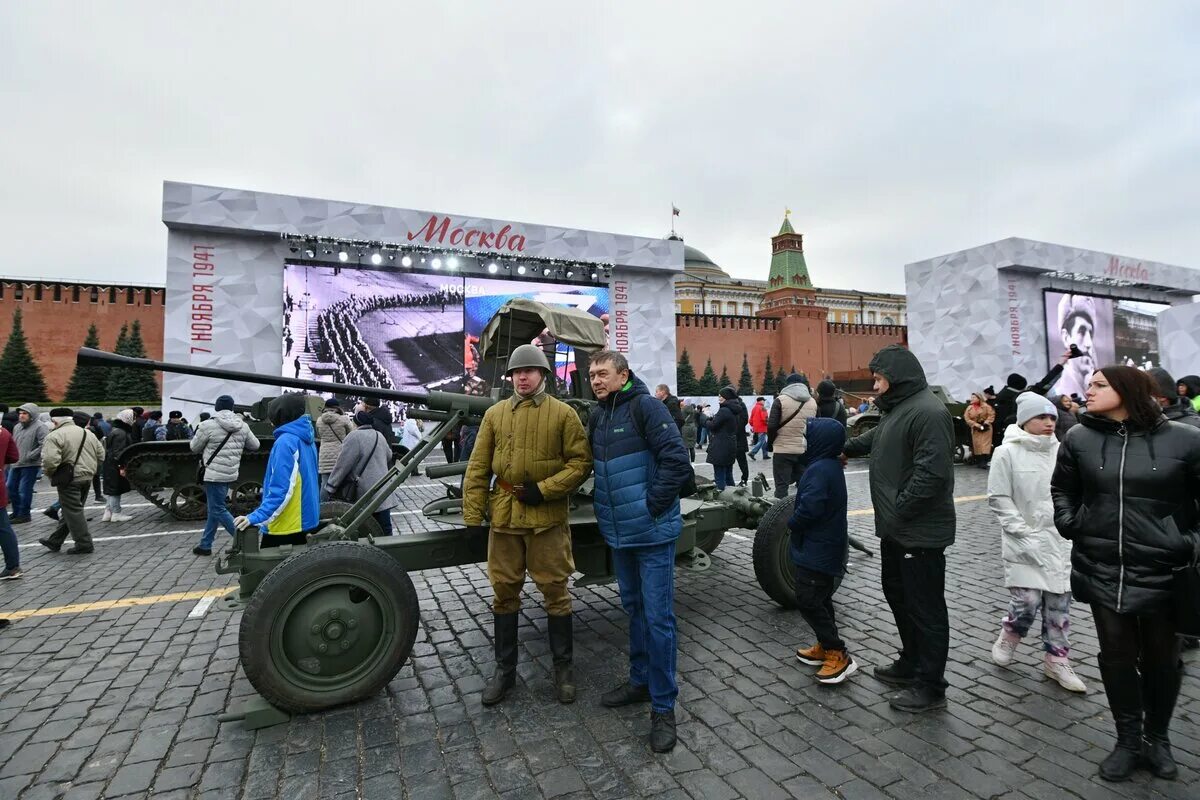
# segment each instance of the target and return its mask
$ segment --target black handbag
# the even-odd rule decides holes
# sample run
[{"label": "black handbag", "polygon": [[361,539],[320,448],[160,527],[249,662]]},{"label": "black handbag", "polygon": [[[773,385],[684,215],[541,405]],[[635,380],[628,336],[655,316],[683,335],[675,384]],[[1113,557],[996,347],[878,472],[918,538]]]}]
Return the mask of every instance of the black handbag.
[{"label": "black handbag", "polygon": [[362,474],[366,467],[370,463],[377,448],[382,434],[376,431],[377,435],[367,458],[363,462],[355,473],[346,477],[340,485],[331,491],[331,499],[352,503],[357,500],[360,492],[359,485]]},{"label": "black handbag", "polygon": [[1174,571],[1173,578],[1173,588],[1176,622],[1176,633],[1190,637],[1200,637],[1200,542],[1199,540],[1191,563]]},{"label": "black handbag", "polygon": [[86,429],[82,429],[83,435],[74,460],[73,462],[64,462],[59,465],[51,476],[50,482],[53,487],[60,488],[65,488],[75,482],[75,468],[81,455],[88,433]]},{"label": "black handbag", "polygon": [[204,482],[206,467],[212,463],[216,456],[222,449],[235,431],[229,431],[221,442],[207,460],[202,460],[197,469],[197,473],[196,482],[202,484]]}]

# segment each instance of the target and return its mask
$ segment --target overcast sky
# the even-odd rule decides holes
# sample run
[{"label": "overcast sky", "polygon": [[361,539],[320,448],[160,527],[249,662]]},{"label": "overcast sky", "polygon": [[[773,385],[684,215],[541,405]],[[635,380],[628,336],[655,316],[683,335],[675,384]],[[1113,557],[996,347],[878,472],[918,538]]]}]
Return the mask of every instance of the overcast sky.
[{"label": "overcast sky", "polygon": [[1200,7],[1195,3],[656,3],[641,1],[594,3],[148,3],[9,2],[0,5],[0,226],[3,275],[162,283],[167,233],[160,220],[162,180],[168,179],[653,236],[667,234],[672,201],[682,209],[678,231],[735,276],[766,278],[770,239],[789,206],[817,286],[903,291],[904,263],[1016,235],[1200,268],[1200,57]]}]

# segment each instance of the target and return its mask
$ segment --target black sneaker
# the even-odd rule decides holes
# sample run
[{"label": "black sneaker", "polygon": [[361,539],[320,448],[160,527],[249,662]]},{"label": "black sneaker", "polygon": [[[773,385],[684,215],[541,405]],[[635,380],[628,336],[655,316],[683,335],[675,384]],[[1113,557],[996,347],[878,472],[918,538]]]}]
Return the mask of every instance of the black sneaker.
[{"label": "black sneaker", "polygon": [[918,685],[914,685],[889,698],[889,705],[897,710],[913,713],[919,713],[940,708],[945,708],[947,704],[944,691],[934,689]]},{"label": "black sneaker", "polygon": [[913,685],[916,681],[915,671],[905,666],[899,661],[894,661],[890,666],[876,666],[873,671],[875,678],[885,684],[891,686],[904,688]]},{"label": "black sneaker", "polygon": [[18,524],[27,523],[31,522],[31,518],[28,514],[23,516],[16,516],[10,517],[10,523],[14,524]]},{"label": "black sneaker", "polygon": [[676,731],[676,722],[674,710],[664,712],[652,712],[651,719],[650,745],[653,752],[662,753],[671,751],[675,746],[677,740]]},{"label": "black sneaker", "polygon": [[61,549],[61,544],[55,544],[48,539],[39,539],[38,542],[49,550],[53,552],[59,552]]},{"label": "black sneaker", "polygon": [[650,698],[648,686],[635,686],[627,682],[603,694],[601,698],[602,705],[609,707],[620,707],[633,704],[649,702]]},{"label": "black sneaker", "polygon": [[212,550],[198,546],[194,547],[192,551],[194,555],[201,556],[211,556]]},{"label": "black sneaker", "polygon": [[89,554],[94,552],[94,547],[87,547],[73,546],[67,550],[67,554]]},{"label": "black sneaker", "polygon": [[23,572],[20,567],[15,567],[10,569],[6,569],[0,572],[0,580],[9,580],[18,579],[23,576]]},{"label": "black sneaker", "polygon": [[56,521],[60,520],[60,509],[52,507],[47,507],[42,513],[46,516]]}]

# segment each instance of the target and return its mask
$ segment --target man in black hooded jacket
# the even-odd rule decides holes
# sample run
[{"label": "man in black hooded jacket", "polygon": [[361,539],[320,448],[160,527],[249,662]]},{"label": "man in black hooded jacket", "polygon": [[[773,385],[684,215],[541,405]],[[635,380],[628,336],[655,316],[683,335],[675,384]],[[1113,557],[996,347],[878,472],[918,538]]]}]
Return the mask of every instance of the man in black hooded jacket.
[{"label": "man in black hooded jacket", "polygon": [[871,455],[870,483],[876,533],[881,540],[881,587],[895,618],[902,645],[898,660],[888,667],[876,667],[873,674],[884,683],[905,689],[888,700],[898,710],[917,712],[945,706],[945,668],[949,643],[949,625],[944,593],[945,548],[954,543],[956,528],[953,463],[954,434],[952,420],[944,405],[929,389],[923,369],[913,353],[898,344],[880,350],[868,364],[875,380],[876,403],[882,413],[878,426],[847,442],[843,453],[849,457]]}]

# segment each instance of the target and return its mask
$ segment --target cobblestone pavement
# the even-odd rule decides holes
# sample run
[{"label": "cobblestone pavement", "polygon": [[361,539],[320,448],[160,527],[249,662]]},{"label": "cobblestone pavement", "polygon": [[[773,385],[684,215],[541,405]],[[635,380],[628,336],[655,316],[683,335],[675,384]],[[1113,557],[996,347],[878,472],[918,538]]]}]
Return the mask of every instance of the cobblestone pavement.
[{"label": "cobblestone pavement", "polygon": [[[1090,686],[1087,696],[1073,696],[1041,677],[1039,648],[1027,640],[1011,668],[994,667],[988,654],[1005,602],[995,525],[979,496],[985,492],[985,473],[962,466],[958,470],[959,540],[949,552],[948,591],[953,633],[948,710],[914,717],[892,711],[869,668],[893,658],[898,638],[878,584],[878,559],[857,554],[837,599],[843,633],[863,669],[842,687],[820,687],[791,654],[810,635],[799,615],[773,606],[754,581],[750,531],[727,534],[707,573],[676,572],[680,651],[679,745],[671,755],[655,756],[647,748],[648,708],[609,710],[597,706],[601,692],[624,679],[626,622],[614,586],[576,588],[576,672],[581,694],[572,707],[553,703],[544,615],[535,589],[528,598],[521,629],[520,682],[505,704],[485,710],[478,699],[491,665],[489,587],[484,569],[476,566],[415,573],[423,624],[412,658],[384,693],[369,702],[254,732],[216,721],[218,713],[253,693],[237,664],[238,614],[201,600],[232,582],[190,553],[200,525],[168,522],[164,513],[132,499],[133,523],[104,525],[92,507],[97,553],[80,557],[46,553],[36,542],[52,524],[36,511],[34,523],[18,527],[26,578],[0,584],[0,609],[16,621],[0,635],[0,799],[15,798],[419,798],[755,798],[1104,798],[1200,796],[1200,687],[1193,674],[1186,677],[1172,736],[1183,773],[1177,783],[1151,781],[1143,774],[1124,786],[1103,785],[1094,769],[1114,740],[1096,665],[1097,644],[1088,610],[1076,607],[1073,635],[1078,672]],[[419,479],[397,519],[402,529],[437,527],[414,511],[441,491],[429,479]],[[868,508],[866,465],[850,466],[851,509]],[[851,516],[852,530],[874,543],[870,514]],[[43,508],[50,494],[43,482],[34,507]]]}]

